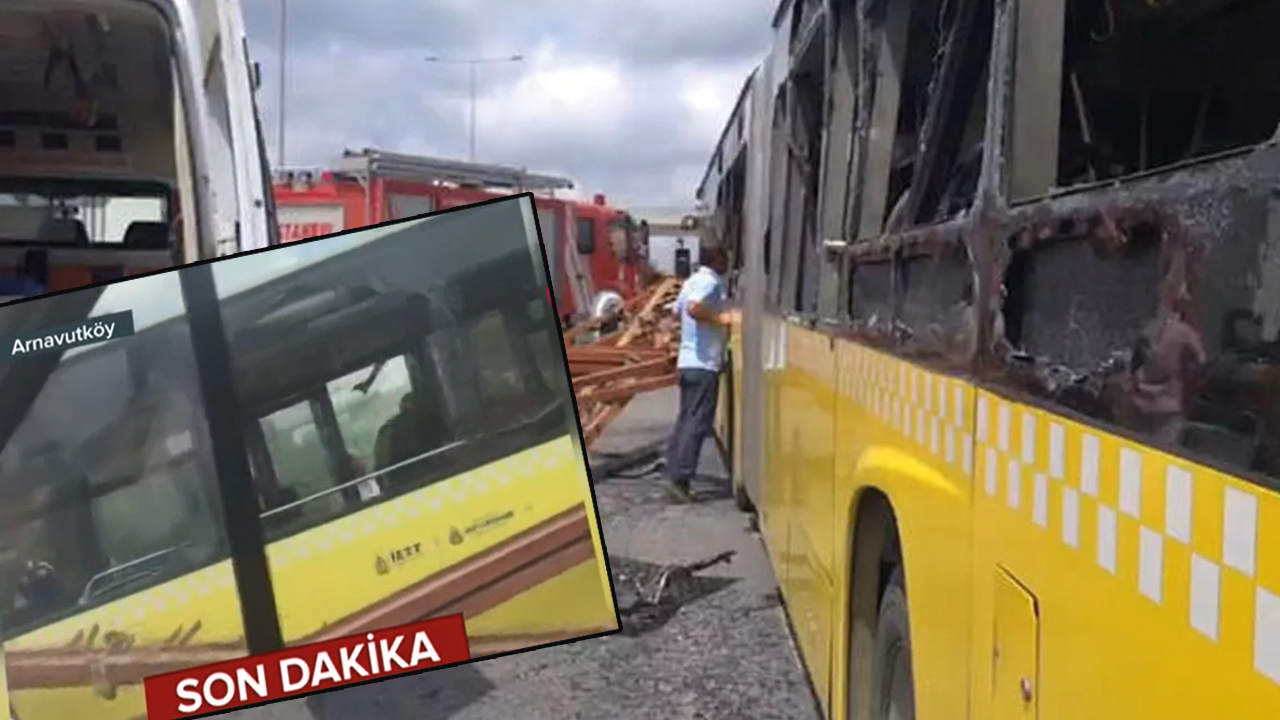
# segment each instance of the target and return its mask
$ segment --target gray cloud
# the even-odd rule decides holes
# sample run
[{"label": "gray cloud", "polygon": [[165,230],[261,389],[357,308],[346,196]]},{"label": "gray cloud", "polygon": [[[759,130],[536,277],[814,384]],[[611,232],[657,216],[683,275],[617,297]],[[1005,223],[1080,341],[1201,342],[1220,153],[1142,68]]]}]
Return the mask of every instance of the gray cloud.
[{"label": "gray cloud", "polygon": [[[525,62],[481,67],[477,128],[479,160],[514,163],[574,177],[585,192],[604,192],[622,203],[638,205],[687,204],[744,77],[765,51],[775,0],[538,0],[516,3],[505,0],[289,0],[286,160],[291,164],[321,163],[348,148],[371,146],[407,152],[466,157],[468,87],[466,66],[425,62],[427,54],[453,58],[526,54]],[[270,148],[275,152],[277,127],[279,0],[245,3],[252,48],[266,75],[262,101]]]}]

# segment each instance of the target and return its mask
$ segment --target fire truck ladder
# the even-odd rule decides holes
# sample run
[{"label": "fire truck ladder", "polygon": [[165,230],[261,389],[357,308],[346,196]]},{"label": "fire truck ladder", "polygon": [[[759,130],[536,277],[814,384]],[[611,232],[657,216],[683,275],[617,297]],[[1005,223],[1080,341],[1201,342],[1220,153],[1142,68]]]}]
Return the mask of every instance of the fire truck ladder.
[{"label": "fire truck ladder", "polygon": [[568,190],[574,187],[573,182],[567,178],[531,173],[521,168],[401,154],[367,148],[359,151],[347,150],[333,166],[335,172],[349,174],[364,180],[374,177],[413,182],[441,182],[473,187],[503,189],[519,192],[552,193],[557,190]]}]

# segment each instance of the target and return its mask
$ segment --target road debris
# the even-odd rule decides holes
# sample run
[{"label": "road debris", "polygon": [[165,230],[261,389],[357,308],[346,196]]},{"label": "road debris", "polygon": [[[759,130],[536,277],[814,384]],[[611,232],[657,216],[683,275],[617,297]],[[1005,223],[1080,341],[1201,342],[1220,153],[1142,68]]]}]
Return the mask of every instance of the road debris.
[{"label": "road debris", "polygon": [[619,613],[622,619],[622,634],[634,636],[649,632],[665,624],[685,605],[718,589],[719,579],[696,576],[698,572],[717,565],[730,563],[737,551],[725,551],[706,559],[689,563],[658,566],[622,558],[611,558],[610,562],[619,599]]}]

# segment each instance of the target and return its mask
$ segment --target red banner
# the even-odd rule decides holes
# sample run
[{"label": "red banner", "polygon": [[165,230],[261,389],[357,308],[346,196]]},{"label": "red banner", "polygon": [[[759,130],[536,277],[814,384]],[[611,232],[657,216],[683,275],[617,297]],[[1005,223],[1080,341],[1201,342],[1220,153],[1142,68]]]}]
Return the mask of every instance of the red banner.
[{"label": "red banner", "polygon": [[470,659],[470,650],[462,614],[458,614],[352,636],[346,637],[145,678],[145,692],[148,720],[175,720],[194,717],[367,681],[387,678]]}]

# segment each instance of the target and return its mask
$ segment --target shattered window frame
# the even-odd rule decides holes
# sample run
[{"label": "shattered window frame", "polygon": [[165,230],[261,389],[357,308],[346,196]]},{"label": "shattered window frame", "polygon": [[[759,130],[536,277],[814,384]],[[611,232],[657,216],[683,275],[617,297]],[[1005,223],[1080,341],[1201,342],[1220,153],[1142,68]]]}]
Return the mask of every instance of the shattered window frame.
[{"label": "shattered window frame", "polygon": [[[944,180],[965,156],[965,132],[954,134],[944,128],[952,114],[965,118],[962,130],[976,130],[984,146],[1001,135],[1000,103],[995,100],[1004,87],[989,79],[1001,77],[996,8],[1003,10],[1009,0],[982,0],[965,5],[953,24],[968,23],[956,43],[942,42],[933,63],[922,117],[917,118],[918,159],[933,164],[910,173],[928,189],[925,201],[901,193],[888,208],[895,149],[901,129],[899,118],[910,99],[906,97],[906,66],[915,42],[935,43],[913,26],[911,3],[887,3],[872,16],[859,15],[860,31],[841,35],[840,43],[853,42],[856,67],[856,130],[851,144],[850,181],[845,191],[843,227],[855,240],[844,252],[839,273],[840,307],[845,333],[910,359],[965,373],[977,350],[980,282],[977,274],[970,218],[979,214],[982,187],[993,187],[999,154],[979,152],[974,192],[967,210],[937,218],[935,212],[950,195]],[[926,292],[933,306],[922,312],[905,312],[917,308],[914,276],[938,279],[961,278],[961,290],[952,297]],[[888,273],[887,294],[867,294],[858,277],[877,276],[873,292],[885,290],[884,273]],[[913,328],[908,321],[928,317],[942,320]],[[962,265],[947,269],[947,259],[962,255]],[[973,63],[978,58],[977,66],[963,72],[962,61]],[[894,131],[872,131],[891,123]],[[940,174],[933,166],[950,168]],[[980,126],[969,125],[977,117]]]},{"label": "shattered window frame", "polygon": [[[1000,155],[992,169],[1000,176],[994,187],[1002,199],[974,252],[990,259],[979,266],[984,335],[975,372],[979,387],[1273,490],[1280,490],[1280,416],[1268,409],[1280,406],[1280,244],[1280,199],[1271,190],[1280,179],[1280,155],[1273,141],[1134,172],[1103,181],[1058,188],[1057,112],[1070,112],[1070,105],[1024,99],[1043,95],[1044,71],[1034,77],[1018,66],[1040,66],[1062,50],[1047,41],[1062,25],[1026,30],[1062,1],[1004,0],[1017,14],[1006,14],[996,36],[1009,56],[997,76],[1006,79],[996,113]],[[1007,269],[1021,257],[1036,260],[1067,287],[1088,288],[1052,312],[1037,312],[1035,326],[1041,336],[1063,333],[1058,353],[1026,352],[1025,336],[1010,324],[1018,290],[1005,284]],[[1251,347],[1229,347],[1237,321],[1255,329]],[[1044,158],[1045,128],[1053,125],[1052,163]],[[1025,147],[1034,147],[1040,157],[1028,163]],[[1158,368],[1174,356],[1173,374]],[[1075,261],[1061,257],[1064,248],[1076,255]]]}]

